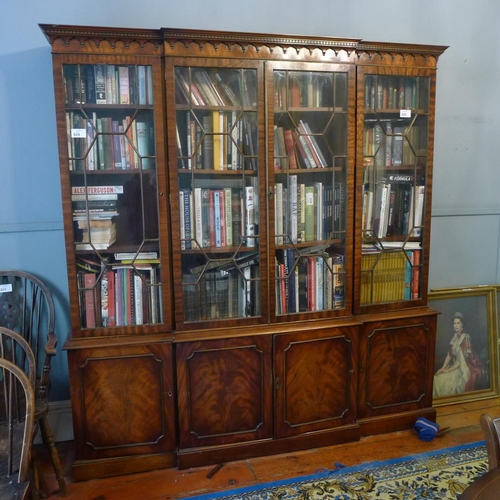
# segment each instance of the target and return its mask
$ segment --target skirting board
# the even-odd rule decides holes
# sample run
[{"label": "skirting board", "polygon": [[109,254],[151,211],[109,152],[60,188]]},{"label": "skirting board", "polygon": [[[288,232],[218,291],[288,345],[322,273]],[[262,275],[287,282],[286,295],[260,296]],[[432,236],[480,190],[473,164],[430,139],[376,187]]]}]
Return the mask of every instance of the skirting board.
[{"label": "skirting board", "polygon": [[[67,400],[63,401],[50,402],[49,405],[48,419],[51,427],[54,439],[57,442],[74,440],[74,437],[72,424],[71,401]],[[39,431],[35,439],[35,444],[41,444],[41,436]]]}]

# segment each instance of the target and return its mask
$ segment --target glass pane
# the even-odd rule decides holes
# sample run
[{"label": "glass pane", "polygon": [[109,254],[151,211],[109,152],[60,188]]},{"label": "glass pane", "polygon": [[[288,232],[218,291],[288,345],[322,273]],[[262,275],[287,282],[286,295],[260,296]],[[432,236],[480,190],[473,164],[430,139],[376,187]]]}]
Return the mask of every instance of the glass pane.
[{"label": "glass pane", "polygon": [[259,175],[257,120],[257,70],[235,68],[177,67],[175,71],[175,85],[178,89],[176,121],[179,196],[178,205],[180,235],[181,273],[185,322],[197,322],[256,316],[261,315],[260,306]]},{"label": "glass pane", "polygon": [[279,315],[337,309],[344,309],[345,256],[347,153],[347,73],[275,70],[274,75],[274,160],[273,164],[274,194],[275,294],[275,313]]},{"label": "glass pane", "polygon": [[362,227],[363,244],[361,276],[362,280],[361,305],[418,299],[421,293],[420,280],[421,257],[425,230],[425,191],[428,155],[428,139],[429,79],[421,77],[366,75],[365,80],[363,158],[364,173]]},{"label": "glass pane", "polygon": [[92,328],[162,323],[162,309],[159,234],[157,203],[156,160],[154,130],[152,67],[143,65],[65,65],[63,69],[65,79],[68,150],[68,166],[70,174],[77,272],[82,328]]}]

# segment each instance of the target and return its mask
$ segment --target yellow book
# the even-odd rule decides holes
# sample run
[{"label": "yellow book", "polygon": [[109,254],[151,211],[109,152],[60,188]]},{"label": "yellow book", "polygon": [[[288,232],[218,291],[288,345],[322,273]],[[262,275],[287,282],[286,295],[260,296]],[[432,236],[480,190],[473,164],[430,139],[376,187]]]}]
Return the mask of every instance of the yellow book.
[{"label": "yellow book", "polygon": [[223,137],[221,134],[220,121],[220,115],[219,111],[213,111],[213,150],[214,166],[214,170],[223,170],[223,165],[221,161],[221,156],[223,149],[222,141]]}]

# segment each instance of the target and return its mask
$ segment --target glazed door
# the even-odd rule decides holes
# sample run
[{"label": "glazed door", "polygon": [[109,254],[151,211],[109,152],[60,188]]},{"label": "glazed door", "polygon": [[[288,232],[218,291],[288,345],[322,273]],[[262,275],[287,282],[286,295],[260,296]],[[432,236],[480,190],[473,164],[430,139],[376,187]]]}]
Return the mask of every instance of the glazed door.
[{"label": "glazed door", "polygon": [[271,122],[268,128],[268,180],[270,247],[274,260],[269,270],[271,287],[270,300],[270,316],[277,322],[291,321],[299,316],[318,317],[344,316],[349,314],[351,306],[350,282],[351,278],[352,210],[352,181],[354,168],[354,69],[352,65],[267,62],[267,114]]},{"label": "glazed door", "polygon": [[435,72],[428,70],[409,68],[371,68],[358,68],[358,90],[357,111],[358,115],[357,174],[357,211],[356,253],[361,258],[356,260],[355,283],[355,311],[365,313],[391,309],[400,309],[424,304],[427,294],[428,244],[430,233],[430,197],[431,191],[434,115]]}]

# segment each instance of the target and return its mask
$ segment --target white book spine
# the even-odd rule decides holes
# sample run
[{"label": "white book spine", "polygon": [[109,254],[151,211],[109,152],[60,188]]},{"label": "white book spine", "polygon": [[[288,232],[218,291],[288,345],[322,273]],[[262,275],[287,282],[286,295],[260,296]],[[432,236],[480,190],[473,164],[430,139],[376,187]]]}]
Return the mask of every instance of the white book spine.
[{"label": "white book spine", "polygon": [[291,175],[290,178],[290,225],[290,237],[293,243],[297,243],[297,216],[298,212],[297,201],[297,175]]},{"label": "white book spine", "polygon": [[185,242],[184,240],[186,236],[185,235],[185,224],[184,217],[185,219],[184,201],[184,197],[185,193],[181,190],[179,193],[179,220],[180,226],[181,250],[185,250],[186,248]]},{"label": "white book spine", "polygon": [[226,246],[229,247],[233,246],[232,220],[232,188],[225,188],[224,191],[225,208],[226,236]]},{"label": "white book spine", "polygon": [[275,242],[278,245],[283,245],[283,187],[282,183],[275,183],[275,229],[276,233]]},{"label": "white book spine", "polygon": [[421,227],[423,219],[424,204],[425,186],[415,186],[415,192],[416,204],[414,220],[414,228],[412,236],[417,237],[421,237]]},{"label": "white book spine", "polygon": [[249,247],[256,247],[255,232],[255,195],[253,186],[246,186],[245,189],[245,227],[246,245]]},{"label": "white book spine", "polygon": [[201,188],[194,188],[195,195],[194,193],[195,217],[195,231],[196,243],[195,247],[202,248],[202,203]]},{"label": "white book spine", "polygon": [[138,325],[143,325],[143,302],[142,289],[143,285],[141,277],[136,274],[134,276],[134,290],[135,324]]}]

